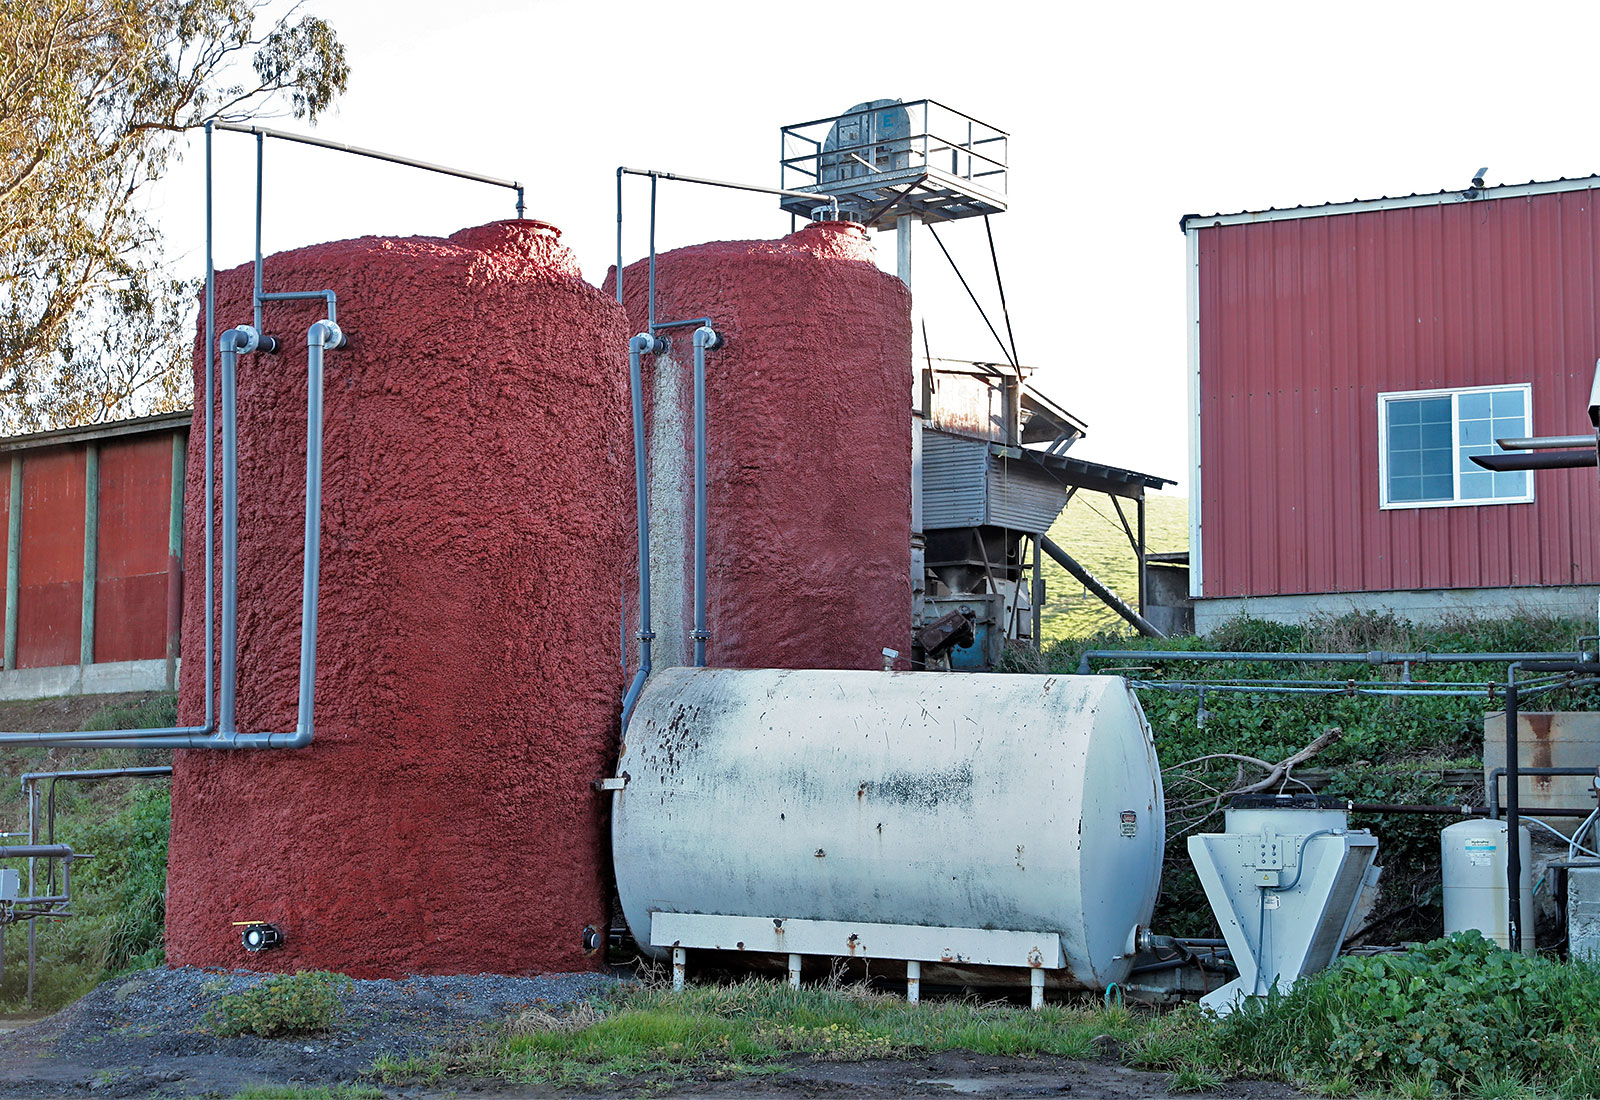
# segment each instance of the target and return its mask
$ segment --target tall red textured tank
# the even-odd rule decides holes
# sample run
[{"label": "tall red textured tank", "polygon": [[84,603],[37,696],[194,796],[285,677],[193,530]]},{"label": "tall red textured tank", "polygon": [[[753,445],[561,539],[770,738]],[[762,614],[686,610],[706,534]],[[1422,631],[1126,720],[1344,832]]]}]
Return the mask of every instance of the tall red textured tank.
[{"label": "tall red textured tank", "polygon": [[[816,223],[777,241],[712,242],[657,256],[657,321],[709,317],[726,344],[707,355],[708,515],[708,662],[725,667],[876,668],[885,646],[907,652],[910,638],[910,293],[899,280],[877,269],[866,231],[853,223]],[[692,326],[670,330],[671,354],[645,358],[650,450],[654,661],[657,666],[689,665],[692,651]],[[648,327],[646,262],[625,269],[625,304],[635,333]],[[614,272],[606,287],[615,296]]]},{"label": "tall red textured tank", "polygon": [[[325,462],[315,742],[305,750],[178,752],[175,768],[166,937],[171,964],[337,969],[358,976],[591,969],[580,931],[607,918],[602,803],[590,786],[614,756],[621,683],[616,618],[623,594],[632,477],[624,312],[583,280],[555,228],[520,220],[468,229],[449,238],[348,240],[269,257],[268,290],[336,290],[348,348],[326,354]],[[323,316],[320,303],[267,306],[266,327],[285,347],[279,355],[240,356],[239,729],[292,730],[295,721],[302,544],[307,326]],[[198,724],[203,715],[203,424],[197,416],[189,462],[181,721]],[[245,267],[217,276],[217,332],[250,320],[251,271]],[[250,957],[241,949],[236,921],[272,921],[285,931],[283,947]],[[203,356],[197,356],[196,392],[203,393]]]}]

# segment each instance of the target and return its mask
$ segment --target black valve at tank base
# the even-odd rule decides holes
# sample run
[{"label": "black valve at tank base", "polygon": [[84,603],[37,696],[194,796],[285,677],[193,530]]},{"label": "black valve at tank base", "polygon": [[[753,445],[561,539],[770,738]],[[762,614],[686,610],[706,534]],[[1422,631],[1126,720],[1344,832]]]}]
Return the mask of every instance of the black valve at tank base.
[{"label": "black valve at tank base", "polygon": [[244,925],[241,936],[242,944],[247,951],[255,953],[281,946],[284,940],[282,929],[272,923],[254,922]]},{"label": "black valve at tank base", "polygon": [[586,953],[592,954],[602,949],[605,945],[605,937],[592,926],[586,925],[582,930],[582,942],[583,948]]}]

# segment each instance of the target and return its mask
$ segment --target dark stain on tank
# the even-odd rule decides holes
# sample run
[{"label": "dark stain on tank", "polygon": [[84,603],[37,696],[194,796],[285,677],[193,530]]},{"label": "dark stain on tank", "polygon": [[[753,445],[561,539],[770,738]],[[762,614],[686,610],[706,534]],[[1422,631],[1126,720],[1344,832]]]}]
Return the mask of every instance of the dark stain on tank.
[{"label": "dark stain on tank", "polygon": [[909,806],[931,808],[950,803],[969,806],[972,801],[974,778],[970,762],[964,761],[954,767],[926,772],[895,772],[885,775],[875,786],[875,795],[891,802]]},{"label": "dark stain on tank", "polygon": [[[1547,768],[1552,766],[1553,755],[1552,734],[1553,715],[1546,713],[1525,713],[1521,718],[1533,737],[1530,766],[1536,768]],[[1551,786],[1551,778],[1543,776],[1531,777],[1536,787],[1547,792]]]}]

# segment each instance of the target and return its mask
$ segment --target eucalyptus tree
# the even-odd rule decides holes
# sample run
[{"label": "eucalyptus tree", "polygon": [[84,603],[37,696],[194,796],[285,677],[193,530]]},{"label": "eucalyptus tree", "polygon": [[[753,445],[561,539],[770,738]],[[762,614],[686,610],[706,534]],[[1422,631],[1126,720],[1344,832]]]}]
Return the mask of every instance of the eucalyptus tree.
[{"label": "eucalyptus tree", "polygon": [[16,432],[180,407],[188,397],[187,368],[194,287],[175,279],[164,263],[161,234],[145,204],[150,191],[182,154],[184,135],[212,119],[238,121],[286,111],[313,124],[344,90],[349,72],[344,47],[327,22],[294,6],[279,12],[269,0],[0,0],[0,429]]}]

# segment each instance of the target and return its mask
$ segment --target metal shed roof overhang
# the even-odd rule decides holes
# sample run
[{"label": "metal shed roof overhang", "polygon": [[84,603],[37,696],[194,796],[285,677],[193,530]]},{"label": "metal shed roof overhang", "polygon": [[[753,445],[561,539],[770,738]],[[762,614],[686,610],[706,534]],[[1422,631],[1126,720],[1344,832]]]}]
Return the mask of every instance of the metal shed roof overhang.
[{"label": "metal shed roof overhang", "polygon": [[193,411],[186,409],[175,412],[88,425],[71,427],[8,437],[0,437],[0,453],[4,453],[83,442],[97,442],[115,437],[176,430],[188,430]]},{"label": "metal shed roof overhang", "polygon": [[1185,232],[1196,229],[1274,221],[1333,216],[1395,209],[1458,204],[1600,188],[1600,176],[1592,176],[1548,181],[1530,181],[1525,184],[1425,193],[1361,200],[1222,214],[1188,214],[1180,218],[1180,228]]},{"label": "metal shed roof overhang", "polygon": [[1146,490],[1159,490],[1177,483],[1173,480],[1117,467],[1091,462],[1061,454],[1051,454],[1027,448],[1004,448],[996,446],[992,449],[998,456],[1030,462],[1044,468],[1064,485],[1131,499],[1140,499]]}]

